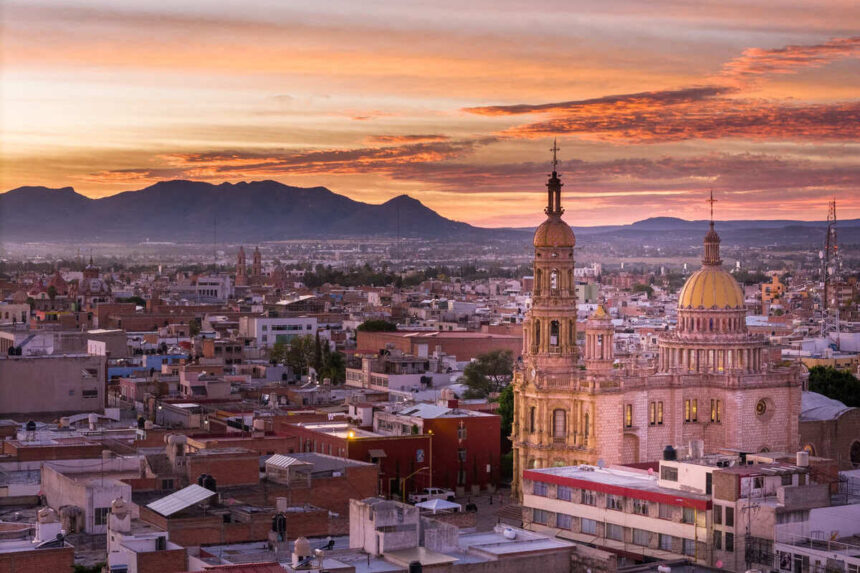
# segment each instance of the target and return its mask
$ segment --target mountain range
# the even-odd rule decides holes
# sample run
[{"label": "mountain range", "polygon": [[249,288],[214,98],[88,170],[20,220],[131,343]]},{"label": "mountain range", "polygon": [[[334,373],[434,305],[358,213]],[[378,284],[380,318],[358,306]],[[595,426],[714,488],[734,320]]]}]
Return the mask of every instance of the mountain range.
[{"label": "mountain range", "polygon": [[[94,200],[77,193],[71,188],[22,187],[0,194],[0,242],[51,242],[75,240],[91,243],[156,241],[209,242],[216,234],[219,241],[269,241],[295,239],[364,237],[379,236],[461,240],[465,238],[527,240],[533,228],[482,228],[444,218],[415,199],[403,194],[381,204],[359,202],[321,187],[305,188],[288,186],[274,181],[263,181],[215,184],[182,180],[162,181],[146,188]],[[754,244],[819,243],[826,223],[784,220],[737,220],[718,222],[722,237]],[[631,224],[574,228],[577,234],[599,240],[640,241],[644,239],[699,240],[708,223],[667,217],[656,217]],[[860,241],[860,220],[840,221],[841,240]]]}]

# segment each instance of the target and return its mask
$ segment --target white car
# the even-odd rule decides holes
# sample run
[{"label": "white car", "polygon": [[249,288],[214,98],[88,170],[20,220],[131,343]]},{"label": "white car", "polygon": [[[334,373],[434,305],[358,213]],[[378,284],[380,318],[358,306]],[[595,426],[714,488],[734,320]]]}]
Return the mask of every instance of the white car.
[{"label": "white car", "polygon": [[418,503],[434,499],[441,499],[449,501],[454,501],[455,497],[455,492],[449,489],[435,488],[423,488],[419,493],[410,494],[408,498],[410,503]]}]

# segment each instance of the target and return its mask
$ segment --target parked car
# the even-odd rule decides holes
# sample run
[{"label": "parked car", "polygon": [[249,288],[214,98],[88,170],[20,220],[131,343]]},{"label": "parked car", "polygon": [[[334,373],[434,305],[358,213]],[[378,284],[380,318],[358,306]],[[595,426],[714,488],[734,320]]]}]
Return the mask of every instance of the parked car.
[{"label": "parked car", "polygon": [[454,501],[455,497],[455,492],[449,489],[437,488],[425,488],[419,492],[412,494],[410,494],[408,498],[409,502],[414,504],[427,501],[433,499],[443,499],[449,501]]}]

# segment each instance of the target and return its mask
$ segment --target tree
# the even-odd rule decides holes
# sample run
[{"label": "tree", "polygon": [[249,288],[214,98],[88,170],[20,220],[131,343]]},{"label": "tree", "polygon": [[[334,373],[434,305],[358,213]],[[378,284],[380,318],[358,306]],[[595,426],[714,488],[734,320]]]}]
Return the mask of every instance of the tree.
[{"label": "tree", "polygon": [[495,350],[478,356],[466,366],[462,381],[468,388],[466,398],[485,398],[494,393],[500,392],[511,379],[513,371],[513,353],[509,350]]},{"label": "tree", "polygon": [[512,432],[512,427],[514,415],[514,401],[513,386],[509,384],[503,388],[499,396],[498,401],[499,405],[497,413],[501,416],[501,434],[503,440],[509,439]]},{"label": "tree", "polygon": [[372,319],[363,322],[357,327],[357,331],[366,332],[392,332],[397,331],[397,324],[381,319]]},{"label": "tree", "polygon": [[313,358],[312,360],[314,369],[319,373],[322,368],[323,364],[322,346],[321,344],[319,332],[317,331],[315,336],[313,350]]},{"label": "tree", "polygon": [[202,326],[199,318],[191,318],[188,323],[189,327],[189,333],[191,337],[197,336],[200,332]]},{"label": "tree", "polygon": [[860,407],[860,381],[849,372],[838,370],[832,367],[816,366],[810,369],[809,384],[809,390],[839,401],[850,407]]}]

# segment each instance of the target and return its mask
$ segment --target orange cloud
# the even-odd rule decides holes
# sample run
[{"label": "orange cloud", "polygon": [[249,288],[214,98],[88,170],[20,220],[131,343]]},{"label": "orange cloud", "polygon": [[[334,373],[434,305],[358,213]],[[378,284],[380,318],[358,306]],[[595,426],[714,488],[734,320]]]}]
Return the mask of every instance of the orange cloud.
[{"label": "orange cloud", "polygon": [[450,137],[443,135],[432,134],[428,135],[377,135],[368,137],[367,140],[370,143],[397,144],[416,142],[428,142],[445,141],[450,140]]},{"label": "orange cloud", "polygon": [[810,45],[791,45],[776,49],[750,48],[744,51],[741,56],[726,63],[723,67],[721,75],[726,78],[738,80],[746,80],[753,77],[771,74],[793,74],[804,68],[823,66],[840,58],[860,56],[860,36],[842,38],[836,38],[822,44]]}]

